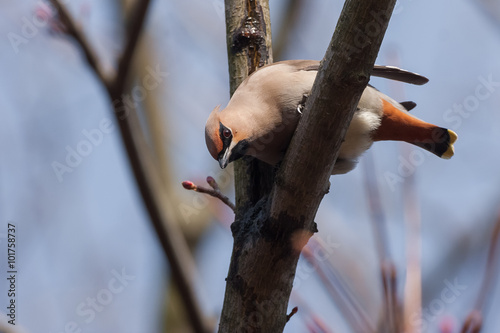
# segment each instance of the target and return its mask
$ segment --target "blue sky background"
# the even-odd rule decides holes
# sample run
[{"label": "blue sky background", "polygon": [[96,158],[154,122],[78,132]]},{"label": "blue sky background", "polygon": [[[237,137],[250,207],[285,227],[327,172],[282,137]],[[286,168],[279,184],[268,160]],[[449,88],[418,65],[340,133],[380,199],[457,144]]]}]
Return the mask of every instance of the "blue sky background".
[{"label": "blue sky background", "polygon": [[[0,178],[0,256],[6,253],[6,230],[8,222],[17,225],[18,299],[17,321],[25,332],[63,332],[66,324],[75,321],[84,332],[160,332],[163,300],[169,272],[132,177],[116,126],[111,128],[72,171],[64,174],[61,182],[53,168],[54,161],[64,163],[70,149],[78,149],[88,132],[99,128],[102,122],[112,118],[110,101],[71,38],[52,33],[47,26],[26,28],[41,2],[5,0],[0,3]],[[475,300],[484,270],[487,247],[500,202],[500,61],[500,25],[495,19],[499,9],[470,0],[445,1],[401,0],[396,8],[376,63],[394,65],[426,75],[431,81],[425,86],[402,85],[376,78],[370,83],[398,100],[414,100],[418,105],[411,114],[459,133],[454,156],[449,162],[407,145],[385,142],[375,144],[351,174],[331,177],[332,189],[323,201],[316,219],[320,231],[316,236],[335,246],[328,260],[338,269],[374,323],[382,306],[379,272],[362,168],[374,169],[389,232],[389,248],[397,266],[401,296],[405,271],[405,233],[403,189],[411,174],[415,179],[415,194],[420,208],[422,235],[423,306],[428,310],[424,317],[430,333],[444,320],[455,322],[456,332]],[[198,286],[204,309],[215,318],[220,312],[232,244],[230,233],[223,227],[233,220],[230,211],[215,201],[199,199],[195,193],[184,191],[179,182],[190,179],[200,182],[209,174],[220,180],[227,179],[231,170],[221,171],[206,150],[203,134],[205,121],[214,106],[227,104],[229,97],[223,1],[189,0],[185,1],[153,1],[147,25],[148,46],[156,65],[169,75],[151,94],[164,113],[165,148],[171,169],[173,204],[184,228],[196,227],[190,216],[182,215],[183,208],[195,206],[198,220],[208,220],[195,250],[201,281]],[[342,6],[342,1],[309,0],[290,35],[284,59],[322,59]],[[72,0],[67,5],[79,20],[106,67],[112,66],[122,43],[120,18],[114,1]],[[299,314],[288,323],[285,332],[304,332],[309,315],[304,303],[335,332],[350,332],[332,299],[328,296],[316,273],[302,259],[298,265],[302,273],[290,305],[302,304]],[[124,269],[134,279],[88,322],[75,311],[81,303],[104,292],[115,275]],[[491,291],[491,308],[485,322],[484,332],[496,332],[500,319],[494,315],[500,308],[499,288]],[[456,280],[466,287],[454,301],[434,309],[448,283]],[[284,0],[270,0],[274,39],[283,16]],[[5,259],[0,260],[0,314],[5,313],[6,296]],[[24,42],[13,47],[12,34],[22,37]],[[477,90],[489,96],[477,98]],[[367,164],[367,158],[373,158],[373,166]],[[232,194],[230,183],[225,190]],[[465,104],[461,113],[455,110]]]}]

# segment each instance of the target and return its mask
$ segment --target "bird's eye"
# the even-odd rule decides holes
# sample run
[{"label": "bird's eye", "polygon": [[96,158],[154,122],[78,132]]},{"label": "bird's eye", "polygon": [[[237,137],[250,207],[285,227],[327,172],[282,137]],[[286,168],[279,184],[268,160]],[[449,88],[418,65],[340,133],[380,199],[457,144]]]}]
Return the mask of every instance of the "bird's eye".
[{"label": "bird's eye", "polygon": [[226,129],[223,130],[223,135],[225,138],[229,138],[231,136],[231,132],[230,130],[226,128]]}]

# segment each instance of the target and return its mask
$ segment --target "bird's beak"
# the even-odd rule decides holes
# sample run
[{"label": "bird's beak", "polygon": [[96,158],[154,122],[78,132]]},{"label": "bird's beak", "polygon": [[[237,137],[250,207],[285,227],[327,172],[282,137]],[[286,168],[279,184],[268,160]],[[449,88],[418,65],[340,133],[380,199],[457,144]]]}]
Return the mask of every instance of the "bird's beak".
[{"label": "bird's beak", "polygon": [[230,156],[230,148],[226,149],[223,155],[218,159],[220,167],[223,169],[228,165]]}]

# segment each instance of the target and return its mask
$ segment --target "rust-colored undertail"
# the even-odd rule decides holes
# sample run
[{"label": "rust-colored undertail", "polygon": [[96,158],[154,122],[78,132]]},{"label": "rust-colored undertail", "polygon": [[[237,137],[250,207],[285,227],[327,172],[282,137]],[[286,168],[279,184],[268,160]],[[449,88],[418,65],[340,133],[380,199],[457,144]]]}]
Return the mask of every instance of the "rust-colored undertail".
[{"label": "rust-colored undertail", "polygon": [[454,153],[453,143],[456,141],[457,137],[456,133],[448,129],[436,126],[413,117],[406,112],[400,110],[386,100],[382,100],[383,106],[383,115],[381,123],[378,129],[373,132],[373,141],[381,141],[385,140],[398,141],[404,141],[415,145],[427,150],[432,153],[442,158],[448,159],[452,157]]}]

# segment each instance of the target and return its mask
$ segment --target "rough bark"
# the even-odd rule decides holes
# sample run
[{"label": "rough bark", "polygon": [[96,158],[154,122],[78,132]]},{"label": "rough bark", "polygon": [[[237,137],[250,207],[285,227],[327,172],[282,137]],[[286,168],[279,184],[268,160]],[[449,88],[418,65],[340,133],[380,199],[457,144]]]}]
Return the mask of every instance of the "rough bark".
[{"label": "rough bark", "polygon": [[[235,177],[244,177],[244,182],[237,178],[237,205],[238,213],[232,227],[234,245],[227,281],[225,298],[218,332],[282,332],[287,320],[286,311],[301,247],[315,230],[314,217],[324,195],[328,190],[328,182],[343,139],[362,92],[367,84],[396,0],[347,0],[330,43],[302,117],[270,192],[266,189],[255,190],[256,182],[252,184],[251,179],[261,179],[268,176],[254,175],[255,169],[244,175],[236,172]],[[230,15],[245,15],[244,8],[261,2],[249,0],[245,1],[226,1],[226,14],[229,22],[247,22],[247,18],[231,18]],[[231,33],[235,31],[234,26],[228,23],[228,38],[229,60],[234,52]],[[239,75],[232,70],[230,64],[230,75]]]},{"label": "rough bark", "polygon": [[303,217],[307,224],[311,224],[323,195],[340,147],[346,131],[361,95],[367,84],[396,0],[374,0],[368,1],[346,0],[333,37],[323,60],[312,91],[308,99],[304,113],[295,133],[279,173],[273,193],[272,217],[277,218],[284,212],[293,217]]},{"label": "rough bark", "polygon": [[[270,17],[268,0],[225,0],[228,59],[230,83],[230,92],[231,96],[244,79],[260,67],[272,62],[271,35]],[[274,171],[271,166],[252,158],[245,158],[234,163],[237,214],[238,218],[264,195],[269,193],[272,187]]]}]

